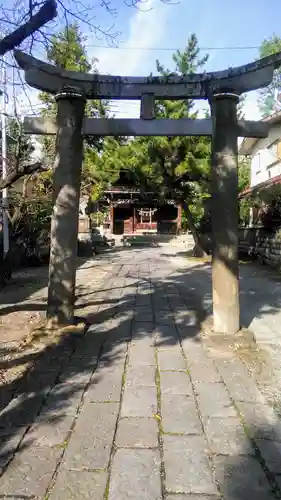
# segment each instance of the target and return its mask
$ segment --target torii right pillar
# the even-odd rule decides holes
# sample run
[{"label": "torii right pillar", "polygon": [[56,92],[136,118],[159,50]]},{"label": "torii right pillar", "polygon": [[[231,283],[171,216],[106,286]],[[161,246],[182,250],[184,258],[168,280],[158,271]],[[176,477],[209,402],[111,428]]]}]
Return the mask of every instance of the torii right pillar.
[{"label": "torii right pillar", "polygon": [[240,328],[239,283],[238,242],[238,167],[237,156],[238,152],[237,145],[238,134],[237,111],[238,95],[231,93],[215,94],[210,102],[213,124],[212,147],[212,197],[211,204],[213,253],[212,254],[212,280],[213,302],[213,329],[215,333],[235,334]]}]

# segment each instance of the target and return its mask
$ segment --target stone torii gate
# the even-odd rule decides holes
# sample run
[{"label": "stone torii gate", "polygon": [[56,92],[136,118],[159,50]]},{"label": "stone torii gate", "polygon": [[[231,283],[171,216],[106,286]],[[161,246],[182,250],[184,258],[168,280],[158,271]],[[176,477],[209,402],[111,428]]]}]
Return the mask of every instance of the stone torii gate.
[{"label": "stone torii gate", "polygon": [[[72,323],[74,318],[75,285],[78,219],[81,171],[83,152],[83,136],[90,135],[95,136],[184,136],[205,135],[212,136],[212,227],[213,249],[212,272],[214,332],[235,333],[240,329],[239,306],[238,246],[237,137],[267,137],[267,123],[248,121],[237,121],[237,105],[240,94],[266,86],[272,81],[274,69],[281,65],[281,52],[246,65],[217,72],[165,77],[124,77],[82,73],[62,70],[38,60],[19,51],[15,51],[16,60],[25,73],[26,82],[35,88],[55,95],[58,105],[57,118],[25,118],[25,133],[38,134],[56,134],[56,158],[54,168],[54,205],[52,218],[48,300],[48,317],[60,324]],[[154,99],[208,99],[211,109],[211,119],[197,120],[186,119],[174,120],[155,120]],[[85,99],[141,99],[141,119],[106,119],[84,118]]]}]

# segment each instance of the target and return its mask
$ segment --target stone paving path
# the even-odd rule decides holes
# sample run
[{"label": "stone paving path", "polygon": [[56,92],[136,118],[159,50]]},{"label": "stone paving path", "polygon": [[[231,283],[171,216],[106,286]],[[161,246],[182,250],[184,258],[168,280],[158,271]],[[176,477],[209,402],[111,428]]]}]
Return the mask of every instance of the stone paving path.
[{"label": "stone paving path", "polygon": [[79,339],[70,347],[63,344],[54,348],[43,369],[33,372],[29,390],[21,393],[0,413],[0,465],[2,473],[0,480],[0,499],[83,500],[217,500],[272,499],[281,497],[281,424],[277,414],[267,403],[245,366],[231,351],[217,349],[201,335],[205,313],[193,288],[183,277],[185,270],[157,249],[129,249],[104,256],[97,262],[84,264],[79,273],[88,279],[93,301],[83,312],[96,319],[83,338]]}]

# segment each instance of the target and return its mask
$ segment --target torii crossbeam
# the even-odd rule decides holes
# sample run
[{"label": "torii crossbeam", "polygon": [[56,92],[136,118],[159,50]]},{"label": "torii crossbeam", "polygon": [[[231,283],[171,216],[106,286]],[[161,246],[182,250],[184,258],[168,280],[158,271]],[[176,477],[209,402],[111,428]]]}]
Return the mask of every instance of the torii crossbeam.
[{"label": "torii crossbeam", "polygon": [[[131,135],[207,135],[212,137],[212,175],[213,311],[215,332],[234,333],[240,329],[239,306],[238,252],[238,195],[237,166],[237,137],[267,137],[267,124],[249,121],[237,121],[237,104],[241,93],[267,86],[272,81],[274,69],[281,65],[281,52],[246,65],[221,71],[183,76],[170,75],[166,77],[126,77],[79,73],[62,70],[16,50],[15,57],[20,67],[24,70],[27,83],[37,89],[55,94],[58,104],[58,112],[56,120],[45,118],[24,119],[26,133],[57,134],[56,155],[54,170],[54,207],[52,219],[48,306],[48,317],[63,324],[72,322],[74,313],[77,234],[83,135],[111,135],[116,136]],[[211,107],[212,120],[155,120],[154,99],[208,99]],[[141,120],[100,119],[84,118],[85,99],[141,99]]]},{"label": "torii crossbeam", "polygon": [[198,74],[191,74],[186,76],[168,75],[170,76],[125,77],[85,73],[63,70],[35,58],[20,51],[15,51],[15,57],[20,67],[25,70],[25,78],[27,83],[33,87],[57,95],[64,87],[73,87],[79,89],[87,99],[139,99],[146,94],[151,94],[157,99],[210,99],[214,94],[234,91],[239,94],[266,86],[272,82],[273,70],[281,65],[281,53],[272,55],[246,65],[215,72],[206,72]]}]

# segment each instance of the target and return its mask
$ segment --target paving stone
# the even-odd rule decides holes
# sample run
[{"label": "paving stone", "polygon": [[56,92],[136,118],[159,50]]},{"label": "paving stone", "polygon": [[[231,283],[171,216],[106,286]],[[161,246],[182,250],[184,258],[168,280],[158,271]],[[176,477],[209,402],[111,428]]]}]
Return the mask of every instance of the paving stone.
[{"label": "paving stone", "polygon": [[0,498],[13,496],[18,497],[23,496],[28,497],[33,495],[41,498],[44,497],[46,490],[50,483],[58,461],[62,452],[62,449],[32,446],[28,447],[17,453],[13,460],[9,465],[1,479],[0,484]]},{"label": "paving stone", "polygon": [[187,369],[185,361],[180,351],[180,349],[178,353],[173,350],[162,350],[158,351],[158,358],[159,366],[160,370],[185,370]]},{"label": "paving stone", "polygon": [[164,338],[158,335],[160,334],[155,334],[154,340],[154,344],[158,351],[166,351],[168,350],[176,352],[181,352],[180,344],[178,338],[171,337],[165,338]]},{"label": "paving stone", "polygon": [[59,379],[60,383],[79,384],[84,387],[88,384],[95,369],[97,365],[97,360],[90,362],[90,366],[83,362],[83,360],[79,360],[79,366],[76,361],[67,366],[67,368],[60,374]]},{"label": "paving stone", "polygon": [[1,500],[35,500],[35,497],[33,496],[25,497],[27,496],[22,497],[24,496],[15,496],[7,495],[9,496],[4,495],[3,497],[1,494]]},{"label": "paving stone", "polygon": [[154,311],[155,318],[155,322],[161,332],[162,325],[166,325],[170,329],[174,330],[177,335],[177,331],[175,331],[175,327],[174,326],[175,322],[174,318],[174,314],[173,312],[169,310],[169,308],[168,303],[166,309],[161,310],[161,308],[159,311],[159,308]]},{"label": "paving stone", "polygon": [[238,417],[216,418],[209,417],[203,420],[204,428],[210,449],[214,454],[233,455],[231,454],[242,455],[254,454],[254,451],[249,440],[246,435]]},{"label": "paving stone", "polygon": [[60,383],[55,386],[50,393],[47,398],[42,409],[41,413],[46,416],[56,414],[59,412],[62,414],[67,414],[67,413],[75,415],[80,404],[84,391],[85,387],[84,383],[75,383],[71,384],[67,383]]},{"label": "paving stone", "polygon": [[236,417],[237,413],[223,384],[219,383],[195,383],[195,391],[197,398],[199,409],[203,417],[209,416],[216,417]]},{"label": "paving stone", "polygon": [[202,433],[202,427],[198,415],[194,399],[181,394],[165,394],[161,396],[161,404],[162,426],[165,433],[194,434],[198,434]]},{"label": "paving stone", "polygon": [[219,360],[217,361],[217,365],[222,376],[233,399],[244,402],[264,403],[264,399],[261,393],[258,389],[254,381],[247,370],[244,364],[240,361],[235,359],[236,360],[229,360],[225,361]]},{"label": "paving stone", "polygon": [[164,298],[163,299],[153,296],[153,307],[156,312],[158,311],[161,312],[165,311],[170,312],[170,306],[168,300]]},{"label": "paving stone", "polygon": [[141,417],[139,418],[122,418],[119,420],[116,438],[116,443],[115,443],[117,447],[126,447],[147,448],[158,447],[158,426],[156,420],[153,418],[145,418]]},{"label": "paving stone", "polygon": [[110,358],[110,362],[111,366],[118,366],[124,364],[127,352],[127,342],[123,341],[118,341],[117,343],[116,339],[114,342],[108,341],[105,342],[102,349],[101,360],[101,362],[107,362]]},{"label": "paving stone", "polygon": [[[196,320],[193,325],[190,321],[190,325],[181,324],[175,320],[176,324],[177,331],[178,331],[185,356],[188,360],[193,359],[193,352],[195,352],[195,355],[198,355],[198,350],[195,350],[194,347],[200,346],[202,351],[201,343],[200,345],[201,340],[200,335],[201,327]],[[191,343],[195,346],[188,345],[189,349],[187,349],[186,344],[186,342]]]},{"label": "paving stone", "polygon": [[217,494],[217,488],[213,482],[211,470],[208,458],[206,454],[206,444],[204,439],[199,436],[173,436],[163,435],[164,460],[166,476],[165,484],[167,492],[180,493]]},{"label": "paving stone", "polygon": [[118,412],[118,404],[114,403],[85,403],[75,425],[65,453],[64,462],[65,467],[69,469],[80,469],[84,468],[91,469],[107,467],[111,450]]},{"label": "paving stone", "polygon": [[275,480],[280,490],[281,490],[281,475],[275,475]]},{"label": "paving stone", "polygon": [[281,474],[281,443],[279,442],[269,440],[265,439],[256,439],[256,443],[265,462],[267,467],[272,473],[277,474]]},{"label": "paving stone", "polygon": [[174,342],[178,342],[179,338],[177,330],[175,326],[174,319],[173,321],[168,323],[169,324],[164,324],[163,322],[159,323],[156,322],[156,324],[155,331],[159,339],[163,339],[164,344],[169,339],[174,339]]},{"label": "paving stone", "polygon": [[193,392],[192,387],[189,376],[186,372],[180,371],[182,372],[170,371],[160,371],[160,385],[162,394],[183,394],[193,396]]},{"label": "paving stone", "polygon": [[134,340],[140,338],[145,337],[151,337],[154,330],[154,328],[153,321],[146,322],[142,321],[143,322],[138,322],[134,321],[133,323],[132,330],[132,342],[133,344]]},{"label": "paving stone", "polygon": [[152,366],[146,366],[140,365],[139,367],[135,368],[131,366],[127,367],[125,383],[127,387],[136,386],[155,386],[155,368]]},{"label": "paving stone", "polygon": [[216,456],[213,460],[215,471],[215,476],[225,500],[247,500],[251,498],[257,500],[273,500],[274,496],[272,495],[270,486],[260,464],[256,458],[249,456],[248,457],[242,456]]},{"label": "paving stone", "polygon": [[23,445],[32,443],[38,446],[55,446],[64,443],[67,439],[75,418],[74,414],[65,413],[62,411],[61,413],[43,414],[38,417],[25,436],[23,443]]},{"label": "paving stone", "polygon": [[176,325],[179,326],[182,330],[191,326],[195,326],[197,322],[197,313],[196,311],[186,310],[180,310],[175,312],[174,316]]},{"label": "paving stone", "polygon": [[148,323],[146,322],[153,322],[154,316],[153,317],[153,312],[151,308],[143,307],[137,307],[136,305],[134,312],[134,321],[141,323],[140,322]]},{"label": "paving stone", "polygon": [[151,417],[157,413],[157,406],[156,387],[127,387],[124,392],[121,410],[121,417]]},{"label": "paving stone", "polygon": [[192,381],[197,382],[206,382],[213,383],[220,382],[221,378],[219,374],[214,365],[213,361],[207,358],[207,353],[203,353],[204,358],[196,359],[192,358],[188,358],[187,362],[189,371],[191,375]]},{"label": "paving stone", "polygon": [[107,482],[107,472],[78,471],[80,472],[63,470],[59,472],[54,485],[47,500],[103,500]]},{"label": "paving stone", "polygon": [[20,444],[20,442],[24,435],[26,428],[21,426],[20,428],[8,429],[7,430],[3,429],[0,432],[0,473],[10,461],[17,449]]},{"label": "paving stone", "polygon": [[[113,346],[114,344],[121,343],[125,350],[127,346],[127,342],[131,339],[132,321],[133,316],[132,312],[126,310],[126,311],[122,310],[122,305],[120,305],[118,309],[116,314],[120,315],[125,323],[120,326],[114,327],[111,331],[107,332],[106,336],[106,341]],[[121,360],[121,352],[117,359]]]},{"label": "paving stone", "polygon": [[166,497],[167,500],[219,500],[219,498],[218,496],[210,495],[212,496],[198,495],[185,495],[177,494],[175,495],[171,494]]},{"label": "paving stone", "polygon": [[152,302],[150,290],[149,288],[148,293],[141,294],[137,293],[136,296],[136,308],[142,309],[141,308],[149,310],[151,309]]},{"label": "paving stone", "polygon": [[80,343],[75,350],[70,359],[70,363],[76,362],[83,361],[87,363],[93,361],[93,362],[99,357],[102,343],[103,341],[103,333],[95,332],[91,333],[88,329],[88,331]]},{"label": "paving stone", "polygon": [[251,436],[255,439],[261,438],[262,439],[268,439],[281,442],[281,425],[279,419],[275,413],[272,408],[267,405],[262,405],[250,403],[237,402],[237,406],[243,417],[245,421],[247,426],[247,430]]},{"label": "paving stone", "polygon": [[183,329],[180,324],[177,324],[177,329],[179,332],[181,340],[181,344],[184,352],[188,360],[192,362],[197,361],[202,361],[205,359],[206,355],[204,348],[203,348],[201,340],[196,338],[190,337],[186,335],[189,330],[184,325]]},{"label": "paving stone", "polygon": [[178,296],[175,296],[172,295],[168,296],[170,307],[176,313],[181,312],[185,310],[186,306],[185,302]]},{"label": "paving stone", "polygon": [[0,430],[2,429],[6,430],[9,428],[24,427],[31,424],[34,420],[42,407],[45,396],[44,393],[37,395],[34,393],[21,395],[11,400],[9,404],[1,411],[0,416]]},{"label": "paving stone", "polygon": [[116,368],[115,367],[111,370],[105,370],[101,369],[95,373],[91,380],[91,382],[85,394],[85,398],[84,398],[86,402],[98,402],[109,401],[116,402],[120,401],[122,384],[123,380],[124,366],[121,365]]},{"label": "paving stone", "polygon": [[144,351],[151,351],[149,355],[153,354],[154,359],[155,358],[154,351],[154,339],[153,335],[150,336],[146,335],[148,336],[143,336],[132,340],[130,345],[130,349],[129,353],[137,350],[141,353]]},{"label": "paving stone", "polygon": [[160,476],[160,459],[159,452],[155,450],[140,450],[118,449],[114,457],[112,466],[109,491],[108,500],[136,500],[158,500],[162,499]]},{"label": "paving stone", "polygon": [[146,284],[145,283],[141,284],[141,288],[140,289],[139,287],[136,295],[136,299],[139,304],[150,304],[151,296],[151,291],[149,283]]},{"label": "paving stone", "polygon": [[155,366],[155,357],[154,348],[152,347],[147,346],[147,348],[143,348],[140,350],[137,344],[130,346],[129,357],[129,362],[128,364],[135,367],[141,365],[148,365]]}]

